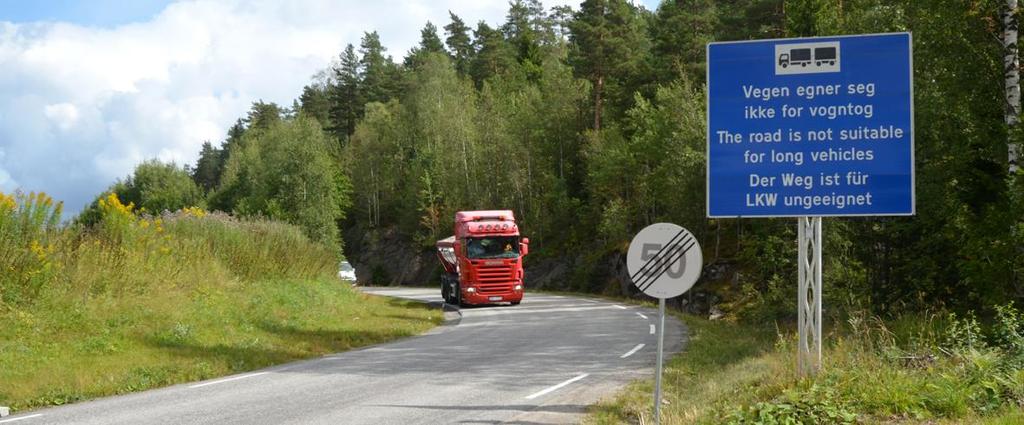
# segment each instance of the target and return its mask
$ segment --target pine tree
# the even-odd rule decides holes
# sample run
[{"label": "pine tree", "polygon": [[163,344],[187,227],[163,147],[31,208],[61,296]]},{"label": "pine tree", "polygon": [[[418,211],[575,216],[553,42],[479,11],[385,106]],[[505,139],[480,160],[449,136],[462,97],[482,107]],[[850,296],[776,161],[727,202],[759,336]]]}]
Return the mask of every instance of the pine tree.
[{"label": "pine tree", "polygon": [[202,146],[201,150],[194,169],[191,176],[196,185],[203,189],[204,191],[209,192],[216,188],[219,184],[222,150],[213,147],[209,141],[205,141]]},{"label": "pine tree", "polygon": [[353,44],[348,44],[340,57],[340,65],[334,70],[336,83],[330,94],[330,116],[331,126],[327,127],[328,131],[333,134],[336,140],[342,141],[352,134],[358,120],[362,117],[364,104],[360,84],[360,62],[355,52]]},{"label": "pine tree", "polygon": [[397,90],[398,78],[398,70],[391,57],[386,55],[386,50],[383,46],[377,31],[366,33],[362,39],[359,51],[361,55],[360,63],[361,71],[361,91],[363,103],[374,102],[385,102],[394,96]]},{"label": "pine tree", "polygon": [[438,35],[436,26],[432,23],[428,21],[425,26],[421,31],[421,35],[420,50],[429,53],[443,53],[445,52],[443,44]]},{"label": "pine tree", "polygon": [[469,33],[470,29],[461,18],[449,11],[451,22],[444,27],[447,37],[445,41],[456,68],[460,75],[468,75],[470,71],[470,66],[474,53],[472,42]]},{"label": "pine tree", "polygon": [[405,59],[404,64],[407,69],[414,69],[423,63],[426,56],[430,54],[441,54],[445,53],[444,47],[437,33],[437,27],[428,21],[425,26],[421,31],[421,40],[419,45],[411,50]]},{"label": "pine tree", "polygon": [[688,74],[691,81],[703,81],[704,77],[705,45],[714,39],[715,31],[718,26],[718,13],[712,0],[665,0],[658,8],[654,23],[651,28],[653,57],[658,81],[669,82],[675,79],[682,73]]},{"label": "pine tree", "polygon": [[245,120],[248,129],[261,130],[265,130],[282,120],[283,110],[274,102],[267,103],[260,100],[253,104]]},{"label": "pine tree", "polygon": [[600,131],[608,83],[627,78],[644,57],[646,43],[637,20],[635,7],[623,0],[585,0],[570,25],[571,31],[570,41],[575,45],[570,60],[578,74],[590,80],[593,85],[593,128]]},{"label": "pine tree", "polygon": [[543,7],[538,0],[516,0],[511,2],[505,23],[501,29],[506,39],[514,51],[518,61],[531,79],[535,80],[539,76],[542,59],[542,55],[540,51],[542,42],[552,42],[553,38],[550,33],[550,26],[547,22]]},{"label": "pine tree", "polygon": [[237,154],[243,150],[245,146],[245,137],[246,129],[243,119],[238,119],[228,130],[227,137],[219,150],[216,166],[216,182],[215,191],[209,194],[208,199],[209,208],[212,210],[227,211],[232,211],[234,206],[231,197],[226,196],[222,193],[225,170],[233,155]]},{"label": "pine tree", "polygon": [[785,36],[785,23],[783,19],[783,0],[718,0],[713,2],[718,24],[716,40],[723,41],[772,38],[781,38]]},{"label": "pine tree", "polygon": [[331,104],[330,99],[330,92],[333,88],[329,86],[308,85],[303,88],[303,91],[298,100],[298,104],[297,111],[308,117],[315,118],[323,128],[329,128],[331,125],[329,116]]},{"label": "pine tree", "polygon": [[500,31],[492,28],[484,22],[480,21],[474,33],[474,47],[477,53],[472,64],[470,73],[478,86],[482,85],[483,81],[490,77],[504,72],[515,65],[515,53]]}]

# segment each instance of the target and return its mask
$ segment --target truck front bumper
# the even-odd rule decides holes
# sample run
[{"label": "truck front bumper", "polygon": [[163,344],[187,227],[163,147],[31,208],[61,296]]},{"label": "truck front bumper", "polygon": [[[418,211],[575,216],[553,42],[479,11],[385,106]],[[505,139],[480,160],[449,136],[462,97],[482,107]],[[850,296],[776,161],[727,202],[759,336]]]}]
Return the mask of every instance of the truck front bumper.
[{"label": "truck front bumper", "polygon": [[488,288],[470,286],[462,289],[462,302],[466,304],[473,304],[473,305],[509,302],[517,303],[521,301],[523,297],[523,287],[520,282],[506,284],[503,288],[496,288],[492,286]]}]

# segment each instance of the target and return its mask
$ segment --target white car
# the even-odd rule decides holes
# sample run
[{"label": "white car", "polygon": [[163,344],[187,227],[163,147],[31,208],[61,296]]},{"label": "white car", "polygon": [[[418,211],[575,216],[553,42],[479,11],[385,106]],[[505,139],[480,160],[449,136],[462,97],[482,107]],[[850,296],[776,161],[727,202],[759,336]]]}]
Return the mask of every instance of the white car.
[{"label": "white car", "polygon": [[350,263],[346,261],[342,261],[339,268],[338,277],[343,280],[349,281],[354,284],[356,281],[356,275],[354,267]]}]

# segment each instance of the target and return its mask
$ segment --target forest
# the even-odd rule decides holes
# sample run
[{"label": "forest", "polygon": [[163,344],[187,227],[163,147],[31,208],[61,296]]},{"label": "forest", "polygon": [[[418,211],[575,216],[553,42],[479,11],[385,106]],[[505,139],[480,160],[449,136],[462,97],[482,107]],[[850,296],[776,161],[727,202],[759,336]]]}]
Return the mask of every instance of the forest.
[{"label": "forest", "polygon": [[[205,143],[196,164],[183,170],[172,164],[148,162],[110,189],[124,200],[156,212],[195,204],[241,216],[262,216],[298,224],[312,238],[340,248],[355,234],[364,249],[369,241],[404,244],[410,252],[429,253],[434,241],[448,235],[455,210],[512,208],[533,244],[531,263],[542,287],[622,295],[631,291],[617,276],[628,241],[641,228],[653,222],[674,222],[692,230],[704,246],[707,271],[697,290],[712,294],[709,302],[743,316],[770,317],[790,315],[796,276],[796,222],[789,219],[708,219],[705,215],[705,47],[712,41],[907,31],[913,33],[917,216],[825,219],[825,304],[867,308],[879,314],[928,309],[977,310],[1024,296],[1024,231],[1022,178],[1008,173],[1008,144],[1021,140],[1020,132],[1006,121],[1002,2],[954,0],[720,0],[664,1],[653,11],[623,0],[586,0],[577,6],[547,8],[538,0],[513,0],[501,25],[466,22],[453,10],[447,23],[424,23],[419,44],[397,59],[383,47],[379,33],[365,32],[358,46],[347,45],[330,67],[315,75],[290,106],[258,101],[230,130],[222,143]],[[383,284],[397,281],[387,266],[375,265],[367,280]],[[89,222],[90,209],[79,220]]]}]

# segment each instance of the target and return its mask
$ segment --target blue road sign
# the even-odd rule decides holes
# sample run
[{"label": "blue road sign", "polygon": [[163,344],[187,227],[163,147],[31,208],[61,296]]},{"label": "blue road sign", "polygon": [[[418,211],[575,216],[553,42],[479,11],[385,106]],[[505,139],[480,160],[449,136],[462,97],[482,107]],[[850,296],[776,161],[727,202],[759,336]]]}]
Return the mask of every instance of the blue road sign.
[{"label": "blue road sign", "polygon": [[910,215],[915,214],[911,35],[907,33],[714,43],[707,48],[708,115],[707,190],[707,213],[709,217],[861,216],[874,215]]}]

